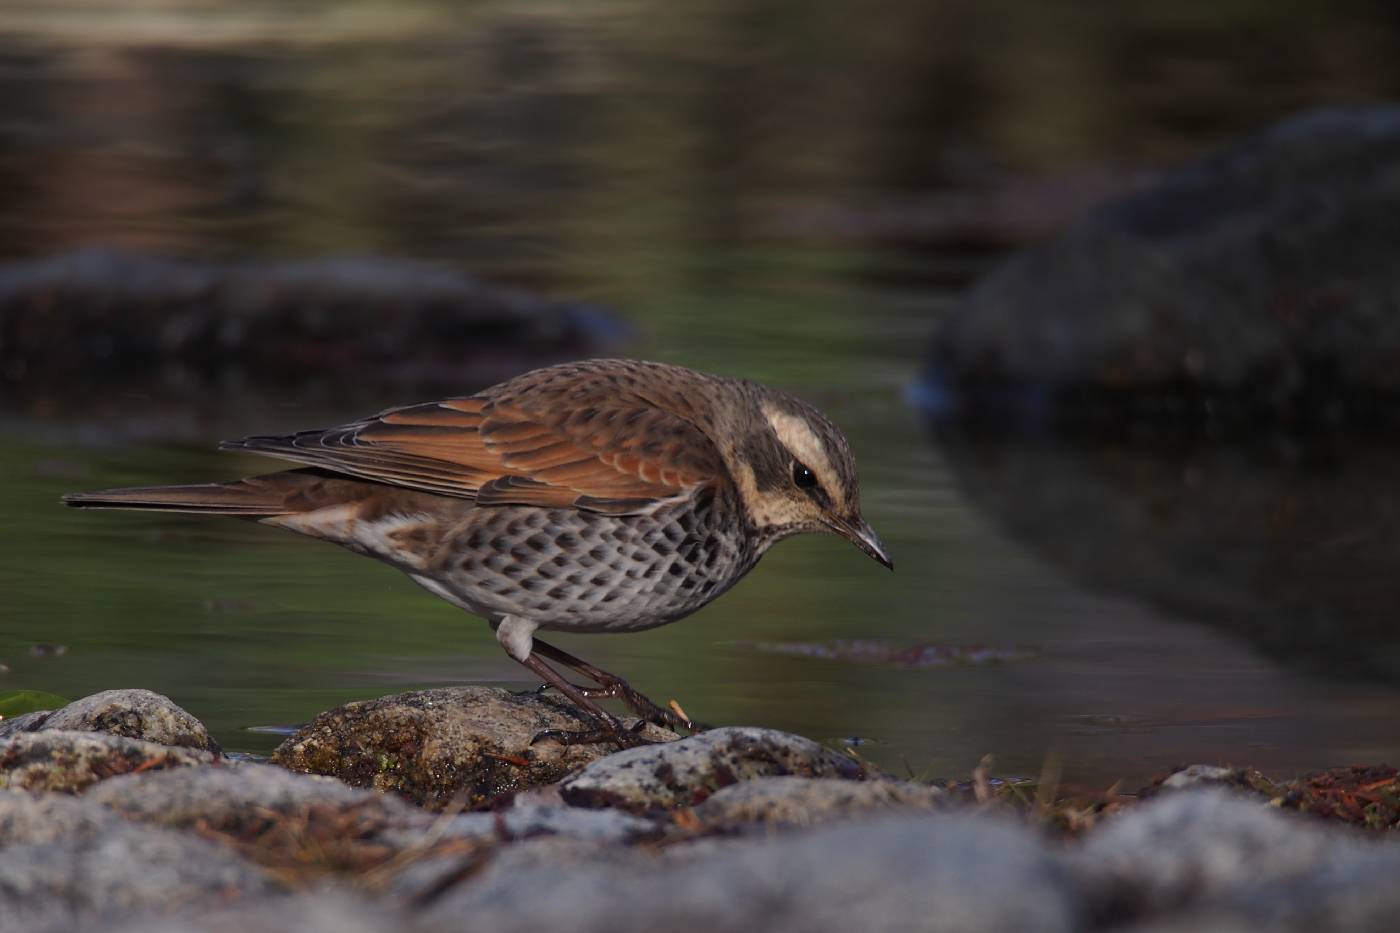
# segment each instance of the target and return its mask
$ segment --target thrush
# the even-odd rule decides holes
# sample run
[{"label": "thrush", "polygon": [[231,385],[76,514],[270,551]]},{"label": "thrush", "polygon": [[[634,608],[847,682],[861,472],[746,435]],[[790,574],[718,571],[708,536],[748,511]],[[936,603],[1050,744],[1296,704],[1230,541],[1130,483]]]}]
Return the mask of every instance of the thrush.
[{"label": "thrush", "polygon": [[[595,700],[613,696],[644,720],[695,730],[696,725],[672,709],[662,709],[619,678],[534,637],[536,632],[630,632],[663,625],[692,614],[736,584],[775,542],[803,532],[835,532],[890,569],[893,563],[861,512],[856,464],[843,432],[811,405],[763,384],[664,364],[626,360],[592,360],[537,369],[472,395],[390,409],[344,426],[226,442],[221,448],[256,452],[305,466],[223,483],[110,489],[64,496],[67,505],[229,515],[325,540],[397,567],[434,594],[487,620],[506,653],[589,714],[595,727],[585,732],[541,734],[536,740],[641,742]],[[589,679],[597,687],[579,686],[546,663],[546,659]]]}]

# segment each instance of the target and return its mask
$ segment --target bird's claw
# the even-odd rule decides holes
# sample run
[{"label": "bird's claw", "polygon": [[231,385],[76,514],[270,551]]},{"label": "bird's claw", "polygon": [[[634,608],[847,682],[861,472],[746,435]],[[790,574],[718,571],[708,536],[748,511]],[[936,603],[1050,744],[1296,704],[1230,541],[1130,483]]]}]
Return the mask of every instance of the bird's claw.
[{"label": "bird's claw", "polygon": [[568,746],[614,742],[622,749],[657,744],[642,734],[646,724],[645,720],[640,720],[632,726],[624,728],[620,723],[614,723],[611,727],[577,731],[558,729],[543,730],[535,735],[530,742],[532,746],[542,742],[551,741]]}]

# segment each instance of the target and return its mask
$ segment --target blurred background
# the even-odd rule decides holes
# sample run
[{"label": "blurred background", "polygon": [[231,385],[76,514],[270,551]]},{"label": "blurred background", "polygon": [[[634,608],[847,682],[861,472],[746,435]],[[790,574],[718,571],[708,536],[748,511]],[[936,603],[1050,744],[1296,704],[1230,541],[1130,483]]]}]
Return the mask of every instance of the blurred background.
[{"label": "blurred background", "polygon": [[[230,478],[276,465],[212,451],[218,439],[338,423],[392,405],[471,391],[539,364],[589,355],[634,355],[763,380],[809,398],[847,430],[861,465],[866,512],[896,558],[892,576],[834,537],[788,541],[730,594],[683,623],[631,636],[560,637],[559,643],[714,724],[754,723],[844,742],[888,768],[925,777],[964,775],[988,752],[1001,772],[1036,775],[1051,761],[1073,782],[1101,788],[1195,761],[1254,765],[1273,775],[1400,757],[1400,508],[1388,411],[1400,349],[1386,328],[1400,313],[1393,250],[1400,119],[1382,105],[1400,95],[1400,13],[1383,1],[1044,4],[1026,0],[839,2],[293,2],[0,0],[0,692],[39,689],[71,698],[126,685],[163,691],[204,721],[229,750],[269,752],[278,736],[248,729],[297,723],[336,703],[425,686],[470,683],[530,687],[479,621],[429,596],[396,572],[333,548],[227,519],[66,512],[57,497],[70,489]],[[1319,307],[1344,337],[1304,325]],[[1320,217],[1360,232],[1343,243]]]}]

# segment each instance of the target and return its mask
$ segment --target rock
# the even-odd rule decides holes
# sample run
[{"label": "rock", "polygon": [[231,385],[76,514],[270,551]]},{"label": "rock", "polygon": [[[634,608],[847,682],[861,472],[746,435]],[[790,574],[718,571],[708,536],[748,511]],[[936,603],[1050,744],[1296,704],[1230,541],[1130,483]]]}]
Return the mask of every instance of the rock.
[{"label": "rock", "polygon": [[827,749],[809,739],[775,730],[747,727],[729,727],[710,730],[673,743],[622,750],[588,766],[559,783],[562,800],[573,806],[615,807],[637,811],[697,804],[721,788],[757,777],[780,775],[858,779],[866,776],[866,767],[854,759]]},{"label": "rock", "polygon": [[[463,872],[472,872],[495,851],[518,840],[556,838],[590,850],[662,837],[663,828],[652,822],[614,811],[597,812],[559,806],[524,806],[496,813],[431,814],[392,795],[347,786],[333,779],[293,773],[268,765],[247,764],[128,775],[111,779],[87,792],[82,802],[101,806],[114,816],[171,829],[196,830],[202,837],[225,843],[253,862],[275,872],[277,876],[306,886],[328,877],[345,878],[406,900],[417,899]],[[0,809],[0,833],[5,829],[4,811]]]},{"label": "rock", "polygon": [[26,790],[77,793],[104,779],[134,771],[158,770],[210,763],[216,760],[212,752],[166,747],[152,743],[109,734],[47,730],[19,733],[0,741],[0,787]]},{"label": "rock", "polygon": [[355,892],[338,889],[277,896],[255,900],[245,900],[233,906],[187,911],[174,916],[145,916],[103,927],[103,933],[248,933],[252,931],[295,931],[299,933],[416,933],[442,933],[424,929],[403,911]]},{"label": "rock", "polygon": [[[589,305],[487,284],[445,264],[385,257],[325,258],[300,261],[198,262],[98,249],[90,249],[0,264],[0,396],[8,407],[52,411],[68,406],[86,417],[119,387],[150,393],[147,409],[166,407],[162,430],[168,433],[187,421],[208,436],[208,412],[195,419],[195,401],[228,386],[265,386],[284,393],[318,382],[341,385],[340,399],[382,397],[389,385],[404,396],[463,391],[463,386],[486,385],[536,364],[597,354],[626,336],[627,327],[610,312]],[[189,418],[170,417],[171,407],[189,412]]]},{"label": "rock", "polygon": [[847,824],[764,839],[731,840],[700,848],[690,855],[668,849],[664,859],[637,852],[583,864],[570,860],[515,866],[508,872],[486,872],[450,891],[428,909],[427,919],[448,925],[470,916],[474,927],[505,933],[551,929],[611,933],[664,929],[725,931],[802,931],[806,933],[901,930],[954,931],[1063,931],[1078,928],[1074,892],[1061,870],[1027,831],[992,820],[916,817]]},{"label": "rock", "polygon": [[281,887],[228,849],[192,836],[144,826],[116,825],[99,832],[68,835],[48,841],[7,845],[3,850],[3,868],[0,872],[0,933],[70,925],[101,930],[117,917],[144,911],[169,912],[182,909],[218,907],[244,897],[266,897]]},{"label": "rock", "polygon": [[1202,764],[1179,768],[1164,777],[1152,791],[1173,791],[1205,786],[1231,787],[1272,796],[1276,791],[1275,786],[1256,770],[1245,768],[1236,768]]},{"label": "rock", "polygon": [[334,779],[293,773],[268,765],[247,763],[125,775],[113,778],[87,792],[85,799],[98,802],[132,820],[181,829],[198,824],[217,829],[245,820],[254,812],[286,816],[319,808],[333,808],[370,802],[383,811],[396,817],[424,816],[418,811],[399,800],[352,788]]},{"label": "rock", "polygon": [[85,797],[77,797],[64,794],[37,794],[16,790],[0,790],[0,850],[19,844],[41,844],[63,839],[89,839],[124,824],[121,818],[100,804]]},{"label": "rock", "polygon": [[[428,690],[348,704],[322,714],[276,749],[270,761],[295,771],[334,776],[353,786],[395,792],[429,809],[441,809],[460,796],[472,808],[498,795],[554,782],[577,769],[616,750],[608,744],[566,746],[547,741],[532,745],[533,737],[545,729],[584,730],[590,726],[564,702],[547,695],[517,695],[497,688],[465,687]],[[673,738],[673,734],[649,725],[646,735],[658,741]]]},{"label": "rock", "polygon": [[920,400],[932,416],[992,422],[997,414],[1081,426],[1226,423],[1245,428],[1268,424],[1397,423],[1400,395],[1400,292],[1394,288],[1394,258],[1400,250],[1400,106],[1306,113],[1195,162],[1093,212],[1051,242],[1017,255],[976,286],[937,331]]},{"label": "rock", "polygon": [[1336,861],[1316,865],[1309,874],[1250,885],[1232,895],[1185,913],[1132,929],[1134,933],[1293,933],[1314,933],[1318,931],[1346,931],[1350,933],[1393,933],[1400,913],[1400,887],[1387,881],[1400,876],[1400,847],[1393,845],[1355,850]]},{"label": "rock", "polygon": [[53,714],[53,710],[40,710],[2,719],[0,719],[0,740],[16,733],[37,730]]},{"label": "rock", "polygon": [[896,811],[930,811],[946,804],[946,794],[941,788],[907,782],[878,780],[856,781],[837,779],[781,776],[754,778],[720,789],[694,809],[694,815],[706,828],[741,827],[751,825],[808,825]]},{"label": "rock", "polygon": [[1236,769],[1212,765],[1193,765],[1177,769],[1166,776],[1161,782],[1161,788],[1168,790],[1178,790],[1205,784],[1232,784]]},{"label": "rock", "polygon": [[143,689],[122,689],[105,691],[83,698],[49,714],[38,728],[45,730],[103,732],[151,742],[162,745],[216,751],[221,751],[201,722],[165,696]]},{"label": "rock", "polygon": [[332,876],[363,878],[375,873],[392,876],[395,857],[413,848],[416,860],[433,859],[445,845],[456,855],[499,842],[489,827],[477,827],[474,835],[439,824],[435,817],[393,796],[349,787],[333,779],[292,773],[269,765],[244,764],[122,776],[94,788],[84,797],[127,819],[171,829],[191,830],[234,848],[246,858],[275,872],[277,876],[304,885]]},{"label": "rock", "polygon": [[1108,925],[1219,899],[1264,884],[1289,884],[1311,877],[1325,865],[1380,852],[1364,839],[1297,816],[1284,814],[1256,799],[1219,790],[1202,789],[1171,793],[1120,813],[1090,834],[1083,845],[1066,856],[1093,905],[1093,914]]}]

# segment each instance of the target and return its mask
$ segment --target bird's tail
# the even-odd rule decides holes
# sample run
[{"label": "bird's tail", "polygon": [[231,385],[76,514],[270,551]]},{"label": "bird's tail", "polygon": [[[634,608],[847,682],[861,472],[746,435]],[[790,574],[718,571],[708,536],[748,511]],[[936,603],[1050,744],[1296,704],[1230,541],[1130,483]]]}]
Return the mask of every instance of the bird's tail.
[{"label": "bird's tail", "polygon": [[103,508],[194,513],[253,517],[281,515],[302,511],[291,500],[297,483],[288,483],[289,472],[222,483],[118,488],[90,492],[72,493],[62,496],[63,504],[78,508]]}]

